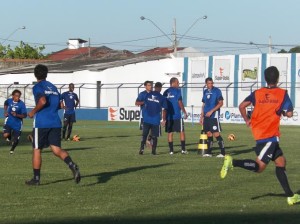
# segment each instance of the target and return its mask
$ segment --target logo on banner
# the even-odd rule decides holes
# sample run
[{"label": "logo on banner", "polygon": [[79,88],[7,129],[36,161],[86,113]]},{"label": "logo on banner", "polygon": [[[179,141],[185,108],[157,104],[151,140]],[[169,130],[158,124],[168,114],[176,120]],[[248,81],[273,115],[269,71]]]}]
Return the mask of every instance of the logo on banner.
[{"label": "logo on banner", "polygon": [[215,75],[215,80],[220,81],[229,81],[229,75],[224,74],[224,68],[220,67],[219,68],[219,73]]},{"label": "logo on banner", "polygon": [[111,107],[109,109],[109,116],[111,121],[114,121],[115,120],[117,115],[116,116],[117,108],[116,110]]},{"label": "logo on banner", "polygon": [[231,112],[227,111],[225,113],[225,117],[228,121],[230,118],[230,113]]}]

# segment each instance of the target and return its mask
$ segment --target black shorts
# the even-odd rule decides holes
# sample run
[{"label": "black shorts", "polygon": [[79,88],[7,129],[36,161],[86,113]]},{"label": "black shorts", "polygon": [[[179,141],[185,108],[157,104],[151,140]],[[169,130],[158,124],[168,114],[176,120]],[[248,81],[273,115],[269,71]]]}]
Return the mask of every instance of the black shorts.
[{"label": "black shorts", "polygon": [[3,133],[9,133],[11,136],[13,140],[14,141],[18,140],[20,137],[22,132],[18,130],[12,129],[9,125],[5,124],[3,127]]},{"label": "black shorts", "polygon": [[36,149],[41,149],[49,147],[51,145],[58,146],[56,147],[61,147],[61,128],[33,128],[33,148]]},{"label": "black shorts", "polygon": [[160,137],[161,135],[161,130],[160,125],[157,125],[146,123],[144,121],[143,126],[143,136],[148,136],[150,130],[152,131],[150,132],[152,137]]},{"label": "black shorts", "polygon": [[74,124],[76,122],[76,118],[75,113],[71,114],[64,114],[64,120],[62,121],[69,123],[73,122]]},{"label": "black shorts", "polygon": [[203,124],[203,128],[205,132],[210,132],[212,133],[217,132],[221,132],[221,126],[219,120],[216,118],[214,118],[204,117]]},{"label": "black shorts", "polygon": [[165,132],[169,133],[176,132],[184,132],[184,123],[183,119],[177,119],[173,120],[167,120],[166,123],[165,128]]},{"label": "black shorts", "polygon": [[268,164],[271,160],[274,161],[278,158],[278,157],[283,155],[283,153],[279,145],[279,142],[268,142],[264,143],[257,143],[256,146],[255,151],[258,158],[258,159],[266,164]]}]

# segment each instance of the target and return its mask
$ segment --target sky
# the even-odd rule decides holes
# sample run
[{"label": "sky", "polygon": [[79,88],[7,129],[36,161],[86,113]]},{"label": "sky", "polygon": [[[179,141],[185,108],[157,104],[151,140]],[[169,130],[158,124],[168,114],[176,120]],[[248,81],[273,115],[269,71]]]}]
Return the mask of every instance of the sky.
[{"label": "sky", "polygon": [[[157,47],[171,47],[174,39],[174,25],[176,20],[176,37],[179,42],[179,47],[192,47],[208,55],[247,54],[277,52],[281,49],[287,50],[300,44],[300,31],[299,27],[300,15],[300,0],[294,0],[171,0],[88,0],[82,1],[74,0],[1,0],[0,27],[0,44],[9,45],[13,48],[22,41],[33,46],[45,46],[43,53],[50,53],[67,48],[67,42],[69,38],[78,38],[89,40],[92,47],[106,46],[118,50],[129,50],[136,53]],[[140,16],[144,16],[147,20],[141,20]],[[23,25],[27,29],[20,29]],[[271,42],[272,49],[268,49]],[[207,19],[202,18],[207,15]]]}]

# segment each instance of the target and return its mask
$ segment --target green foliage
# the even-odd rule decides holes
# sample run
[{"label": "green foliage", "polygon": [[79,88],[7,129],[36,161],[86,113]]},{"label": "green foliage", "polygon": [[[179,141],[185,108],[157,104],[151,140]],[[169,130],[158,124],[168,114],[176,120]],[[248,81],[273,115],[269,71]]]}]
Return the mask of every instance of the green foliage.
[{"label": "green foliage", "polygon": [[0,45],[0,58],[7,59],[40,59],[44,58],[44,54],[43,56],[42,52],[45,48],[45,46],[33,47],[21,41],[19,45],[20,46],[16,46],[15,49],[11,49],[10,45],[4,46]]},{"label": "green foliage", "polygon": [[[49,149],[43,149],[43,165],[41,175],[41,185],[37,187],[31,187],[25,186],[24,182],[32,177],[31,158],[32,151],[30,143],[26,140],[26,136],[32,129],[32,120],[26,118],[20,142],[14,155],[9,156],[9,147],[4,141],[0,141],[0,190],[0,223],[11,224],[33,224],[37,223],[74,224],[100,223],[111,224],[159,224],[240,223],[270,223],[274,224],[287,223],[299,223],[300,218],[299,205],[288,206],[279,183],[275,176],[274,167],[272,161],[263,173],[258,174],[237,168],[229,172],[225,180],[220,180],[219,173],[224,159],[214,157],[210,158],[202,158],[197,152],[197,145],[201,128],[197,125],[186,124],[186,143],[189,154],[183,156],[179,151],[180,145],[179,134],[174,134],[174,144],[176,153],[171,157],[168,152],[167,134],[163,133],[158,142],[157,156],[152,156],[148,147],[143,156],[138,155],[141,133],[136,122],[120,122],[78,121],[73,127],[73,135],[78,134],[81,138],[81,142],[63,141],[61,146],[68,151],[75,162],[79,165],[82,175],[82,182],[76,185],[66,164],[53,155]],[[249,128],[244,125],[222,124],[223,136],[227,150],[234,158],[243,159],[255,159],[255,154],[253,150],[254,142]],[[287,171],[291,188],[295,191],[300,191],[299,168],[300,155],[298,151],[297,139],[300,134],[299,126],[282,126],[281,146],[287,159]],[[228,141],[226,136],[233,132],[236,137],[236,141]],[[218,143],[214,142],[214,155],[219,153]]]},{"label": "green foliage", "polygon": [[290,49],[289,52],[290,53],[300,53],[300,46],[296,46],[296,47]]}]

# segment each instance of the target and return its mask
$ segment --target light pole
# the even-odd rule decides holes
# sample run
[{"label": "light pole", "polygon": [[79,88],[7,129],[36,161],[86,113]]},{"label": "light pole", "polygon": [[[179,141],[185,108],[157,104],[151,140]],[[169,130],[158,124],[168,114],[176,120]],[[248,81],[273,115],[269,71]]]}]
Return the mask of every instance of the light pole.
[{"label": "light pole", "polygon": [[26,29],[26,27],[24,26],[20,27],[19,27],[16,29],[10,34],[9,35],[9,36],[2,41],[1,44],[2,45],[13,35],[19,30]]},{"label": "light pole", "polygon": [[150,19],[143,16],[141,16],[140,19],[143,20],[147,20],[153,24],[159,31],[160,29],[160,33],[161,31],[165,37],[166,36],[171,42],[173,42],[171,38],[158,26],[155,22]]},{"label": "light pole", "polygon": [[147,20],[149,21],[165,35],[173,44],[174,53],[176,54],[177,52],[177,48],[179,44],[179,42],[192,28],[199,20],[204,19],[204,20],[208,18],[207,17],[205,14],[204,16],[200,17],[193,22],[193,23],[180,38],[181,39],[177,40],[176,25],[176,20],[174,17],[173,37],[174,35],[173,40],[162,30],[160,29],[156,23],[155,23],[150,19],[143,16],[140,17],[141,20]]}]

